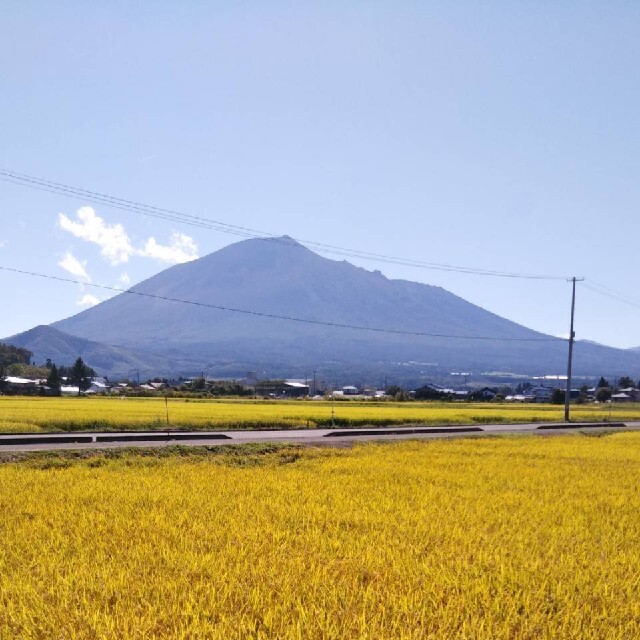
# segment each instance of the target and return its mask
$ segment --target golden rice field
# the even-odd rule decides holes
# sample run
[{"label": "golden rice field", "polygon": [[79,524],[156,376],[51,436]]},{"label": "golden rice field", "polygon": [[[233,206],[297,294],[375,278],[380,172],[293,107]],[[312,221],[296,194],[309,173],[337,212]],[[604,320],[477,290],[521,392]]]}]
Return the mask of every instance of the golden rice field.
[{"label": "golden rice field", "polygon": [[0,638],[28,640],[73,639],[314,639],[631,640],[640,637],[640,433],[618,433],[604,437],[571,436],[467,439],[360,446],[349,450],[283,448],[262,456],[188,450],[167,457],[111,452],[80,460],[62,456],[41,456],[0,466]]},{"label": "golden rice field", "polygon": [[[168,399],[169,425],[173,428],[189,428],[204,429],[313,427],[331,425],[333,411],[335,425],[348,426],[413,423],[418,424],[454,424],[517,423],[535,421],[558,421],[563,419],[563,407],[556,405],[534,404],[519,405],[487,403],[371,402],[344,401],[332,403],[327,401],[221,400],[199,401],[180,399]],[[161,398],[35,398],[11,396],[0,396],[0,432],[32,432],[58,430],[99,429],[167,429],[165,400]],[[640,405],[606,405],[577,405],[572,408],[572,418],[578,421],[640,420]]]}]

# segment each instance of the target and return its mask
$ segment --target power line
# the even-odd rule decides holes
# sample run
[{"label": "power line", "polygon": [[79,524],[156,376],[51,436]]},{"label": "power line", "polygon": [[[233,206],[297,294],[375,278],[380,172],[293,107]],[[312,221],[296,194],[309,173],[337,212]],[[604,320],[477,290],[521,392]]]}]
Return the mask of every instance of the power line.
[{"label": "power line", "polygon": [[640,308],[640,301],[632,298],[622,293],[616,291],[604,285],[598,283],[592,280],[588,279],[583,284],[584,287],[593,292],[608,298],[628,305],[636,308]]},{"label": "power line", "polygon": [[126,294],[217,310],[267,318],[329,327],[398,335],[469,340],[520,342],[565,342],[562,338],[549,337],[537,338],[527,338],[484,336],[456,335],[434,333],[372,327],[327,321],[309,319],[236,308],[148,293],[143,292],[132,289],[125,290],[107,285],[88,283],[74,279],[18,269],[0,265],[0,270],[7,272],[52,280],[60,282],[76,284],[114,292],[121,294]]},{"label": "power line", "polygon": [[290,239],[274,236],[273,234],[243,226],[230,224],[215,220],[117,197],[8,170],[0,170],[0,180],[16,185],[87,201],[164,220],[217,231],[232,235],[249,238],[258,238],[277,243],[295,245],[299,242],[314,248],[319,252],[417,268],[483,276],[539,280],[566,280],[566,276],[558,276],[500,271],[481,268],[465,267],[442,263],[430,262],[364,251],[318,242],[299,239]]}]

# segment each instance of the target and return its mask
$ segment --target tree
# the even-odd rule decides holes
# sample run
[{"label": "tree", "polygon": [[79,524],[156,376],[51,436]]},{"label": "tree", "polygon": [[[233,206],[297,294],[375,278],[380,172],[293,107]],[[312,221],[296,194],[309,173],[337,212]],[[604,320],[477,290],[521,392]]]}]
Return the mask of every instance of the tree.
[{"label": "tree", "polygon": [[206,389],[206,379],[203,377],[194,378],[191,388],[194,391],[205,391]]},{"label": "tree", "polygon": [[551,395],[551,404],[564,404],[565,402],[566,391],[558,388],[554,388]]},{"label": "tree", "polygon": [[602,376],[598,382],[597,387],[598,388],[608,388],[611,386],[607,380],[603,377]]},{"label": "tree", "polygon": [[618,384],[618,388],[624,388],[635,387],[635,385],[633,381],[630,377],[626,376],[624,376],[619,379]]},{"label": "tree", "polygon": [[32,351],[11,345],[0,343],[0,366],[7,366],[13,364],[23,364],[27,365],[30,364],[32,356]]},{"label": "tree", "polygon": [[[58,368],[59,375],[64,379],[65,377],[71,381],[73,369],[75,365],[69,366],[60,365]],[[92,368],[85,364],[85,372],[88,377],[95,377],[96,373]]]},{"label": "tree", "polygon": [[78,395],[90,387],[91,383],[91,369],[85,365],[81,357],[78,357],[73,366],[70,373],[70,380],[73,385],[77,385],[79,389]]},{"label": "tree", "polygon": [[588,391],[589,387],[585,384],[581,386],[579,390],[579,394],[576,400],[577,405],[578,404],[585,404],[589,399]]},{"label": "tree", "polygon": [[49,374],[47,378],[47,385],[53,390],[56,395],[60,395],[61,381],[61,377],[55,363],[52,363]]},{"label": "tree", "polygon": [[531,390],[533,387],[532,383],[528,382],[523,382],[525,383],[519,383],[516,387],[515,392],[516,390],[516,394],[522,394],[527,391]]},{"label": "tree", "polygon": [[45,367],[39,367],[35,365],[19,363],[15,363],[7,366],[7,375],[35,379],[46,379],[49,372]]},{"label": "tree", "polygon": [[605,402],[610,400],[612,393],[610,387],[599,387],[596,393],[595,399],[599,402]]}]

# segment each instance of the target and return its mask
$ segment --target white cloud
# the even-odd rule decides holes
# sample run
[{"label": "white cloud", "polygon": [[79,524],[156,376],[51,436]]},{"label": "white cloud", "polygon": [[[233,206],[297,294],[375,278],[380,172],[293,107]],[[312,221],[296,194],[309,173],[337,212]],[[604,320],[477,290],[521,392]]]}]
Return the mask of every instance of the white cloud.
[{"label": "white cloud", "polygon": [[77,306],[86,307],[92,307],[102,302],[97,297],[91,294],[84,294],[76,303]]},{"label": "white cloud", "polygon": [[91,282],[91,279],[86,270],[86,261],[79,261],[74,255],[69,252],[68,251],[58,263],[59,266],[72,275],[87,282]]},{"label": "white cloud", "polygon": [[159,245],[154,237],[150,237],[145,244],[144,248],[138,252],[141,256],[153,258],[157,259],[161,261],[173,264],[188,262],[199,258],[197,243],[190,237],[181,233],[173,233],[171,237],[171,241],[169,245]]},{"label": "white cloud", "polygon": [[[149,237],[142,248],[135,248],[125,229],[121,224],[108,224],[104,219],[97,215],[92,207],[82,207],[76,211],[77,220],[72,220],[63,213],[59,213],[58,222],[60,228],[83,240],[96,244],[100,247],[102,256],[114,266],[128,261],[133,256],[138,256],[156,259],[162,262],[173,264],[188,262],[199,258],[199,251],[197,245],[193,238],[184,234],[175,232],[171,236],[169,244],[165,245],[158,243],[154,236]],[[127,286],[130,282],[128,274],[124,272],[119,280]]]},{"label": "white cloud", "polygon": [[119,282],[125,285],[129,285],[131,281],[131,280],[127,272],[123,272],[119,278]]},{"label": "white cloud", "polygon": [[0,240],[0,248],[3,248],[7,246],[7,242],[3,240]]},{"label": "white cloud", "polygon": [[61,228],[78,238],[100,245],[102,255],[113,265],[127,262],[135,252],[129,237],[121,224],[110,225],[97,215],[92,207],[82,207],[76,212],[78,221],[73,221],[63,213],[59,214],[58,223]]}]

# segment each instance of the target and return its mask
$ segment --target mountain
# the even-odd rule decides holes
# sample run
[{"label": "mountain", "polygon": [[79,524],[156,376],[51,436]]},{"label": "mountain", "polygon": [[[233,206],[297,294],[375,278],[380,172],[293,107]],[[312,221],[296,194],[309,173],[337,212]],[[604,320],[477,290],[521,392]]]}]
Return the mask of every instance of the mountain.
[{"label": "mountain", "polygon": [[[409,281],[388,279],[378,271],[372,272],[349,263],[324,258],[287,237],[243,240],[195,261],[169,268],[112,299],[51,326],[70,335],[172,359],[193,360],[212,374],[241,374],[248,370],[258,370],[265,375],[305,375],[316,369],[327,372],[396,370],[419,372],[466,370],[477,372],[491,370],[536,373],[560,373],[566,369],[567,342],[531,330],[470,303],[441,288]],[[640,367],[639,354],[578,341],[574,353],[575,373],[635,375]],[[384,331],[365,331],[333,326],[337,324],[374,328]],[[271,316],[304,319],[302,323]],[[174,298],[196,304],[186,304],[162,298]],[[430,335],[406,335],[405,331]]]},{"label": "mountain", "polygon": [[[144,377],[155,375],[169,375],[174,368],[166,357],[148,353],[136,352],[122,347],[107,345],[70,335],[52,327],[41,325],[28,331],[6,338],[2,342],[27,349],[33,353],[33,360],[37,363],[45,362],[48,358],[59,365],[71,365],[77,357],[82,357],[85,362],[99,373],[119,377],[134,377],[139,374]],[[188,367],[190,363],[182,362],[180,367]]]}]

